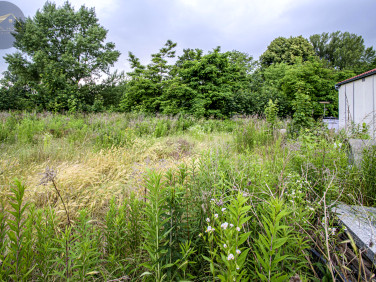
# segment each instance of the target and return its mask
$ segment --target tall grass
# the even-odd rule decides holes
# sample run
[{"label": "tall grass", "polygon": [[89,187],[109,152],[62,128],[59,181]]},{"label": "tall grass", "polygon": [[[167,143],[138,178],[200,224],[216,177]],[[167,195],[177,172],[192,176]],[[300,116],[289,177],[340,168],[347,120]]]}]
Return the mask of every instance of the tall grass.
[{"label": "tall grass", "polygon": [[[126,280],[163,281],[286,281],[292,278],[303,280],[320,280],[327,272],[331,278],[354,277],[354,272],[348,268],[338,243],[347,238],[343,231],[331,232],[337,227],[329,207],[340,200],[352,203],[348,194],[357,197],[357,192],[351,192],[351,183],[362,184],[371,196],[372,190],[363,179],[371,173],[372,158],[365,158],[366,165],[361,171],[348,173],[346,150],[341,137],[322,130],[308,131],[295,140],[290,140],[269,130],[265,121],[252,118],[241,120],[196,120],[190,117],[154,117],[130,114],[68,115],[2,113],[0,117],[2,143],[0,209],[0,280],[11,281],[33,280],[48,281]],[[11,181],[16,176],[24,177],[22,181]],[[45,185],[40,185],[43,170]],[[56,168],[44,170],[47,165]]]}]

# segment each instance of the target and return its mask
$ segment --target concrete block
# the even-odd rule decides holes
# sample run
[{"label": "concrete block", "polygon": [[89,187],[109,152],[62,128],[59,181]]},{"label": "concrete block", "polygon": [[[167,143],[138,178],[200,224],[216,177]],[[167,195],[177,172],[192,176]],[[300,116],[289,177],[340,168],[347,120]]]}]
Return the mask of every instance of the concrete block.
[{"label": "concrete block", "polygon": [[346,227],[348,231],[353,238],[358,248],[363,248],[367,250],[366,255],[372,262],[376,265],[376,222],[376,208],[359,206],[357,205],[347,205],[342,203],[335,207],[331,209],[337,216],[341,224]]}]

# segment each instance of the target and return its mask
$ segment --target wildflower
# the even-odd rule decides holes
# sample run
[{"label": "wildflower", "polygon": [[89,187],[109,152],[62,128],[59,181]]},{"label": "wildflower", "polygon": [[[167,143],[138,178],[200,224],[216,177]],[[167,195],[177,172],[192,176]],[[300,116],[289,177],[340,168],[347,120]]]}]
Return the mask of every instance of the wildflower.
[{"label": "wildflower", "polygon": [[227,229],[228,225],[228,223],[226,222],[222,224],[221,223],[221,228],[226,229]]},{"label": "wildflower", "polygon": [[227,208],[222,208],[221,210],[223,213],[226,209]]},{"label": "wildflower", "polygon": [[241,252],[238,248],[236,251],[237,254],[240,254]]},{"label": "wildflower", "polygon": [[328,230],[330,233],[330,235],[335,235],[336,231],[336,228],[329,228]]},{"label": "wildflower", "polygon": [[236,266],[236,269],[239,270],[239,266]]},{"label": "wildflower", "polygon": [[218,214],[214,214],[214,217],[217,218],[218,218]]},{"label": "wildflower", "polygon": [[209,201],[215,201],[215,199],[213,198]]},{"label": "wildflower", "polygon": [[206,231],[204,232],[214,232],[215,229],[210,226],[208,226]]},{"label": "wildflower", "polygon": [[206,222],[208,222],[209,224],[210,220],[209,218],[208,218],[206,218]]},{"label": "wildflower", "polygon": [[233,254],[229,254],[227,258],[227,260],[234,260],[234,255]]},{"label": "wildflower", "polygon": [[222,245],[224,246],[222,247],[227,248],[227,245],[225,244]]},{"label": "wildflower", "polygon": [[230,228],[231,228],[235,225],[232,224],[230,224]]},{"label": "wildflower", "polygon": [[239,231],[240,231],[240,227],[236,227],[236,230]]}]

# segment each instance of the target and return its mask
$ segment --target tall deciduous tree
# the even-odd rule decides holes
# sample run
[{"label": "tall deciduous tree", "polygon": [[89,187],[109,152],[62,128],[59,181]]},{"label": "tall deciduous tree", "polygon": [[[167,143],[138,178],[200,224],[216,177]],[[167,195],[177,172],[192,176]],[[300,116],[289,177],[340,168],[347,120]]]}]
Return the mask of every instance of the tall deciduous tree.
[{"label": "tall deciduous tree", "polygon": [[185,97],[185,102],[189,109],[191,114],[198,116],[204,116],[227,117],[242,110],[238,106],[237,100],[244,99],[238,95],[242,95],[244,89],[249,87],[249,83],[247,74],[250,70],[253,60],[249,55],[233,51],[224,53],[220,52],[220,47],[216,47],[212,52],[202,56],[200,51],[198,51],[187,59],[179,60],[179,67],[177,71],[177,77],[174,84],[179,90],[180,96],[172,97],[166,97],[165,101],[173,101],[177,104],[182,102],[181,98]]},{"label": "tall deciduous tree", "polygon": [[347,71],[341,71],[326,67],[324,61],[314,57],[307,61],[293,65],[285,74],[281,81],[281,87],[287,100],[292,101],[293,110],[296,111],[295,102],[297,93],[303,94],[298,96],[304,100],[305,95],[309,96],[310,106],[312,109],[312,116],[318,118],[323,116],[323,106],[318,102],[323,101],[331,102],[326,106],[327,110],[326,115],[334,116],[338,116],[338,93],[333,86],[344,77],[350,77],[354,75],[354,73]]},{"label": "tall deciduous tree", "polygon": [[90,85],[94,85],[94,80],[104,73],[109,73],[109,68],[118,58],[120,54],[113,43],[105,43],[107,32],[98,22],[94,9],[90,9],[83,6],[77,11],[67,2],[59,8],[53,3],[47,2],[42,9],[37,11],[33,18],[26,18],[26,21],[15,24],[15,41],[14,45],[18,51],[13,54],[6,55],[5,60],[9,65],[7,71],[18,78],[16,84],[21,85],[28,93],[29,97],[40,109],[55,110],[63,110],[75,108],[80,109],[96,100],[91,95]]},{"label": "tall deciduous tree", "polygon": [[291,37],[289,38],[279,37],[273,40],[267,48],[267,49],[260,57],[260,62],[262,67],[268,67],[273,64],[281,63],[294,64],[297,58],[300,58],[304,61],[308,60],[308,58],[315,55],[312,44],[306,39],[301,36],[296,37]]},{"label": "tall deciduous tree", "polygon": [[334,68],[342,69],[348,69],[360,72],[367,70],[367,68],[372,68],[372,64],[376,58],[375,54],[375,50],[371,47],[366,48],[364,44],[364,40],[362,37],[352,33],[336,31],[338,32],[317,34],[310,36],[310,41],[314,47],[315,52],[317,56],[330,62]]}]

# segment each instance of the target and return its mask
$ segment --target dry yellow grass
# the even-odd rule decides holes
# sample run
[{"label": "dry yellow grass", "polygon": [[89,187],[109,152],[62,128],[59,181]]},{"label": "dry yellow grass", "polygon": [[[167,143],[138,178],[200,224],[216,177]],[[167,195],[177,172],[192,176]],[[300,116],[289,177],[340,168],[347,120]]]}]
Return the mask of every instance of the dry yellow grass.
[{"label": "dry yellow grass", "polygon": [[[116,197],[121,198],[133,191],[138,192],[142,190],[145,172],[149,169],[153,169],[161,171],[166,171],[171,168],[175,168],[183,162],[189,163],[203,151],[221,146],[232,137],[225,134],[209,134],[198,141],[187,133],[186,135],[160,138],[137,139],[131,148],[127,147],[104,149],[98,152],[88,151],[83,148],[66,148],[76,150],[71,152],[67,160],[55,156],[60,153],[52,146],[47,153],[42,151],[43,157],[30,158],[28,162],[21,163],[15,156],[11,157],[5,155],[0,158],[1,179],[7,188],[15,177],[20,178],[27,187],[26,194],[27,200],[33,203],[38,207],[50,206],[54,207],[58,214],[64,215],[63,206],[51,184],[40,185],[42,174],[47,166],[57,172],[56,183],[67,205],[73,219],[79,210],[85,208],[94,216],[102,216],[111,198]],[[9,190],[3,188],[0,197],[4,199]],[[29,154],[38,156],[42,153],[35,152]],[[37,147],[33,150],[43,150],[43,147]]]}]

